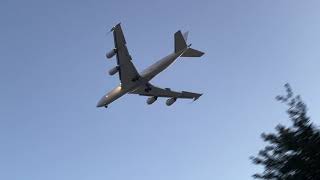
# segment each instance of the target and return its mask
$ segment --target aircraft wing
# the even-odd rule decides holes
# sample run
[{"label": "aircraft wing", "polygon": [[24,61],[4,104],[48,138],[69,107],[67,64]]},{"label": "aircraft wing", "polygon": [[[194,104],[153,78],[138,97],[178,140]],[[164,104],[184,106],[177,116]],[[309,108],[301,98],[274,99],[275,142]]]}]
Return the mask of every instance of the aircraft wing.
[{"label": "aircraft wing", "polygon": [[153,85],[149,83],[150,84],[148,84],[137,89],[129,93],[134,94],[138,94],[142,96],[147,96],[164,97],[168,97],[188,99],[192,99],[197,100],[202,94],[195,93],[184,91],[178,92],[170,90],[172,89],[166,88],[160,88]]},{"label": "aircraft wing", "polygon": [[133,81],[138,79],[139,78],[139,74],[131,61],[132,59],[130,55],[126,46],[126,41],[119,22],[119,24],[112,28],[114,39],[115,48],[116,50],[117,64],[119,68],[119,76],[122,86],[125,86],[129,84]]}]

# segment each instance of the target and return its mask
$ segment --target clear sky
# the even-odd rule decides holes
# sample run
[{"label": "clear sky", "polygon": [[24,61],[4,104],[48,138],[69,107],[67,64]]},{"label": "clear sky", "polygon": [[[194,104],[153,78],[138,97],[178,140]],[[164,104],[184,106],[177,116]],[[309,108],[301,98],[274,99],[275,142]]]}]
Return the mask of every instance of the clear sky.
[{"label": "clear sky", "polygon": [[[264,131],[270,132],[279,123],[288,123],[285,111],[285,106],[276,102],[273,97],[284,92],[283,85],[287,82],[291,83],[294,91],[302,95],[309,108],[309,114],[319,125],[320,89],[319,81],[320,73],[320,21],[319,0],[249,0],[137,1],[96,0],[88,1],[0,0],[0,7],[0,97],[1,101],[0,116],[0,179],[7,180],[172,180],[210,180],[214,179],[229,180],[246,180],[260,169],[250,163],[249,156],[256,154],[264,145],[259,136]],[[182,58],[151,82],[163,87],[205,93],[200,99],[192,104],[187,100],[178,100],[171,108],[165,105],[164,99],[160,99],[151,106],[145,104],[146,97],[128,95],[111,104],[109,109],[95,107],[97,102],[103,94],[120,83],[117,76],[111,77],[105,73],[117,63],[105,59],[105,53],[113,47],[112,34],[106,35],[107,31],[120,21],[128,43],[129,51],[138,70],[142,70],[164,56],[173,51],[173,35],[177,30],[190,31],[189,41],[194,47],[207,53],[201,58]]]}]

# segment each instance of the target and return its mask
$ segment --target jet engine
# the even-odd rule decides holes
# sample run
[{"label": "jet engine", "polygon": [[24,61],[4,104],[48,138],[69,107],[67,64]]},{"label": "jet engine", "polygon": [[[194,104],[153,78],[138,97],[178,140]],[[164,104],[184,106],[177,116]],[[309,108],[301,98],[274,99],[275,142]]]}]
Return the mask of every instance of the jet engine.
[{"label": "jet engine", "polygon": [[110,74],[108,75],[112,75],[111,76],[117,73],[119,70],[120,69],[119,66],[117,66],[115,67],[111,69],[110,69],[108,73]]},{"label": "jet engine", "polygon": [[157,99],[157,97],[155,96],[151,97],[150,96],[147,100],[147,104],[150,105],[154,103]]},{"label": "jet engine", "polygon": [[166,104],[167,106],[171,106],[176,100],[177,98],[174,97],[166,100]]},{"label": "jet engine", "polygon": [[116,49],[112,49],[112,50],[107,53],[106,52],[106,57],[109,59],[113,57],[116,53]]}]

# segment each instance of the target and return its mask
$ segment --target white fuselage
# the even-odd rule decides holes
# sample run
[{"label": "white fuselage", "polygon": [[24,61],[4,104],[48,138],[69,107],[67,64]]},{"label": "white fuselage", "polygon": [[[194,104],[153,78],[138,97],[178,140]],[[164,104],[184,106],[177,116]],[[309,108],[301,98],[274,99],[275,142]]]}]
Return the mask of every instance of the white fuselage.
[{"label": "white fuselage", "polygon": [[170,66],[186,49],[176,53],[172,53],[165,57],[161,59],[140,73],[140,78],[137,80],[125,85],[125,86],[121,85],[121,84],[105,95],[101,98],[97,105],[97,107],[101,107],[106,106],[122,96],[139,88],[142,86],[144,86],[152,79],[161,72]]}]

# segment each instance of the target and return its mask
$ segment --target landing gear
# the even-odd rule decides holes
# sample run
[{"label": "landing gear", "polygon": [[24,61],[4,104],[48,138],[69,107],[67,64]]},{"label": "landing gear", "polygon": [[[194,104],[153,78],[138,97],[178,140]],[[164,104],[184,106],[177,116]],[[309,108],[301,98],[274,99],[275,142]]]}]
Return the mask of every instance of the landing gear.
[{"label": "landing gear", "polygon": [[103,107],[108,108],[107,104],[106,106]]},{"label": "landing gear", "polygon": [[130,81],[135,82],[138,80],[139,80],[140,77],[138,76],[135,77],[131,79],[133,80]]},{"label": "landing gear", "polygon": [[148,92],[152,90],[151,86],[147,84],[146,86],[148,87],[145,88],[145,92]]},{"label": "landing gear", "polygon": [[147,88],[146,87],[145,92],[149,92],[153,89],[150,88]]}]

